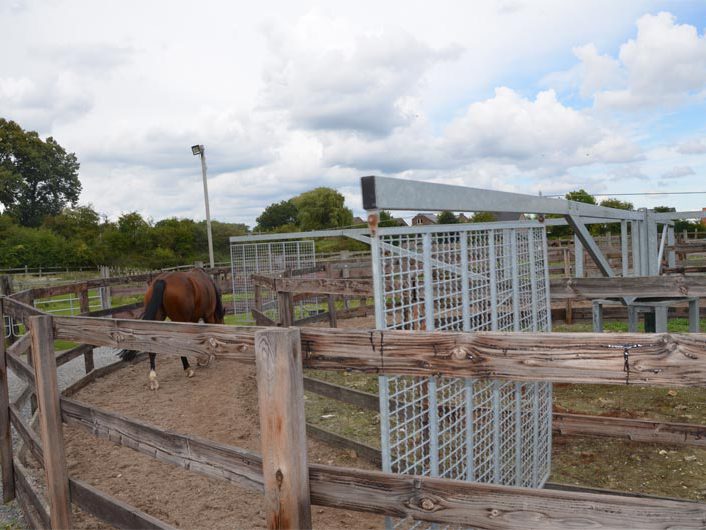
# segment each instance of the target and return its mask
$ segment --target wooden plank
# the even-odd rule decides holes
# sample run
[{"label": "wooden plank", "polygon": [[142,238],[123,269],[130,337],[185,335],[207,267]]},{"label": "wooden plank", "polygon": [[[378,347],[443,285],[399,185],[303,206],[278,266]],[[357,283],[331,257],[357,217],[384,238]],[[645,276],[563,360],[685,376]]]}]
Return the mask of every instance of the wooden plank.
[{"label": "wooden plank", "polygon": [[27,317],[38,315],[43,315],[43,312],[14,298],[5,297],[3,300],[3,309],[6,315],[10,316],[14,319],[26,323]]},{"label": "wooden plank", "polygon": [[100,346],[107,346],[119,349],[128,349],[174,356],[214,356],[228,359],[254,362],[254,333],[259,328],[252,326],[229,326],[214,324],[201,324],[120,319],[107,319],[87,317],[54,317],[56,338]]},{"label": "wooden plank", "polygon": [[277,295],[278,308],[279,320],[278,325],[281,327],[288,327],[292,326],[294,319],[294,309],[292,293],[286,292],[278,292]]},{"label": "wooden plank", "polygon": [[145,513],[130,505],[95,488],[89,484],[77,479],[70,479],[70,490],[72,502],[88,513],[120,529],[130,530],[138,528],[143,529],[166,530],[174,530],[176,528]]},{"label": "wooden plank", "polygon": [[251,309],[252,314],[257,326],[276,326],[277,324],[276,322],[268,317],[260,311],[254,308]]},{"label": "wooden plank", "polygon": [[[301,334],[305,368],[339,370],[348,369],[372,373],[412,375],[439,375],[527,381],[545,381],[569,383],[626,384],[661,386],[704,386],[706,379],[706,334],[627,334],[491,332],[465,333],[455,332],[393,331],[303,328]],[[184,323],[94,319],[87,317],[54,317],[57,338],[93,344],[173,355],[213,355],[217,358],[253,362],[254,333],[263,328]],[[629,351],[629,372],[624,371],[623,344],[640,345]]]},{"label": "wooden plank", "polygon": [[71,513],[68,478],[62,430],[55,356],[53,346],[54,336],[52,326],[52,316],[34,316],[29,318],[29,325],[32,336],[32,353],[36,382],[36,393],[39,404],[39,422],[44,451],[44,464],[52,528],[71,528]]},{"label": "wooden plank", "polygon": [[21,379],[33,389],[35,388],[35,381],[34,370],[30,365],[20,358],[9,353],[9,350],[6,354],[6,362],[8,367]]},{"label": "wooden plank", "polygon": [[330,398],[368,410],[379,412],[379,399],[378,395],[349,388],[310,377],[304,377],[304,389],[322,396]]},{"label": "wooden plank", "polygon": [[94,346],[86,344],[80,344],[70,349],[59,352],[56,355],[56,363],[58,367],[69,362],[75,358],[85,354],[86,353],[93,350]]},{"label": "wooden plank", "polygon": [[31,453],[40,465],[43,466],[44,460],[44,454],[40,438],[37,434],[25,421],[17,406],[11,405],[9,409],[12,424],[15,428],[23,442],[25,446]]},{"label": "wooden plank", "polygon": [[312,503],[346,509],[365,511],[401,518],[411,517],[417,520],[484,529],[508,529],[623,528],[657,529],[674,528],[699,528],[706,523],[706,504],[572,492],[554,491],[454,481],[415,476],[394,475],[378,472],[318,466],[310,466],[310,478]]},{"label": "wooden plank", "polygon": [[209,477],[227,481],[242,487],[262,491],[262,458],[258,455],[246,450],[188,435],[183,435],[169,430],[165,430],[97,407],[92,407],[68,398],[61,398],[62,420],[69,425],[81,428],[98,437],[132,449],[156,459]]},{"label": "wooden plank", "polygon": [[251,278],[253,285],[258,286],[258,285],[267,288],[271,290],[276,291],[276,278],[261,274],[252,274]]},{"label": "wooden plank", "polygon": [[78,290],[79,303],[80,305],[80,313],[87,314],[90,310],[89,293],[88,288]]},{"label": "wooden plank", "polygon": [[701,425],[665,422],[661,421],[561,413],[554,412],[553,417],[553,429],[565,435],[582,435],[621,438],[635,441],[698,446],[706,448],[706,425]]},{"label": "wooden plank", "polygon": [[380,449],[368,445],[337,434],[328,430],[322,428],[309,423],[306,426],[307,435],[329,445],[340,449],[353,450],[357,455],[378,466],[382,465],[382,455]]},{"label": "wooden plank", "polygon": [[[450,522],[481,528],[562,528],[566,527],[625,528],[667,528],[670,522],[674,527],[697,528],[706,521],[706,505],[698,503],[635,499],[623,496],[589,494],[582,492],[559,492],[486,485],[409,476],[396,476],[378,472],[339,468],[314,464],[309,467],[312,503],[403,518],[409,516],[427,521]],[[61,403],[65,421],[87,430],[95,435],[169,463],[212,477],[242,485],[250,489],[262,490],[261,460],[259,456],[244,450],[159,429],[111,412],[101,410],[64,398]]]},{"label": "wooden plank", "polygon": [[142,308],[145,304],[141,301],[136,302],[115,307],[89,312],[86,316],[96,317],[100,317],[111,316],[118,313],[124,312],[131,311],[135,309]]},{"label": "wooden plank", "polygon": [[31,345],[31,337],[28,332],[20,337],[12,344],[7,348],[7,352],[11,355],[19,357],[21,355],[25,353],[30,349]]},{"label": "wooden plank", "polygon": [[372,280],[354,279],[302,278],[277,278],[275,291],[282,292],[320,294],[332,294],[356,296],[364,295],[369,296],[373,296],[373,285]]},{"label": "wooden plank", "polygon": [[34,490],[28,479],[28,471],[16,457],[13,461],[15,472],[15,481],[20,502],[23,513],[29,521],[33,528],[43,529],[51,527],[50,511],[46,501],[40,493]]},{"label": "wooden plank", "polygon": [[301,343],[298,329],[270,329],[256,332],[256,357],[258,396],[265,496],[264,506],[268,529],[312,528],[307,459],[306,430],[301,352]]},{"label": "wooden plank", "polygon": [[645,297],[706,297],[706,276],[669,275],[671,276],[599,278],[577,278],[555,279],[550,281],[550,290],[552,298],[557,300],[570,298],[574,299],[617,298],[626,296]]},{"label": "wooden plank", "polygon": [[[2,467],[2,481],[3,503],[7,503],[15,498],[15,483],[13,473],[13,457],[12,440],[9,411],[10,403],[8,381],[8,371],[6,361],[5,317],[0,302],[0,463]],[[10,347],[15,346],[19,341]]]}]

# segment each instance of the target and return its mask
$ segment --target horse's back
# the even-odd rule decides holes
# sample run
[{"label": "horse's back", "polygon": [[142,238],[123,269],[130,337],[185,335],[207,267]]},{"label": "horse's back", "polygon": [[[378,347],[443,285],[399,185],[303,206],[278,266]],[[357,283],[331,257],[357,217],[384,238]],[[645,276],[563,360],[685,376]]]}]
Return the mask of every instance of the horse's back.
[{"label": "horse's back", "polygon": [[159,280],[165,281],[165,287],[162,305],[165,316],[176,322],[197,322],[201,319],[207,320],[212,317],[217,300],[217,294],[213,283],[207,273],[201,269],[196,269],[186,272],[176,271],[163,273],[157,276],[146,293],[145,306],[152,291],[151,287]]}]

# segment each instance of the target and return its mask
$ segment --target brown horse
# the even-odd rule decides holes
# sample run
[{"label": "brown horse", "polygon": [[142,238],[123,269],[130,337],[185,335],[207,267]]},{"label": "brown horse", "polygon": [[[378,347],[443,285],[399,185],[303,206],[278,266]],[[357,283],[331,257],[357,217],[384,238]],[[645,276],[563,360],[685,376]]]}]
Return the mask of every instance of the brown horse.
[{"label": "brown horse", "polygon": [[[186,272],[170,272],[162,273],[155,277],[145,293],[144,304],[143,320],[155,320],[162,321],[168,318],[176,322],[197,322],[202,319],[207,323],[216,323],[223,324],[225,312],[222,303],[220,290],[212,279],[204,270],[199,268]],[[150,364],[149,380],[151,390],[157,390],[159,386],[156,374],[156,354],[149,352]],[[133,350],[122,350],[118,354],[122,360],[129,361],[135,358],[137,352]],[[193,377],[194,373],[186,357],[182,356],[181,360],[187,377]]]}]

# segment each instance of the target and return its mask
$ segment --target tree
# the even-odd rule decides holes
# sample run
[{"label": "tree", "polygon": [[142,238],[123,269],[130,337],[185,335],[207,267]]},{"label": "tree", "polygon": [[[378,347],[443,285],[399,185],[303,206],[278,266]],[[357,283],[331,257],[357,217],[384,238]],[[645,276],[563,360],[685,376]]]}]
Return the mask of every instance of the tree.
[{"label": "tree", "polygon": [[492,222],[496,221],[496,216],[491,212],[474,212],[474,213],[469,220],[473,223]]},{"label": "tree", "polygon": [[[600,202],[600,206],[632,211],[634,207],[632,203],[613,198],[608,198]],[[615,234],[620,233],[621,229],[620,223],[610,223],[608,224],[600,225],[601,231],[603,233],[608,233]]]},{"label": "tree", "polygon": [[458,219],[452,212],[448,211],[442,211],[438,216],[437,220],[438,224],[458,224]]},{"label": "tree", "polygon": [[277,203],[273,203],[266,207],[262,214],[256,220],[257,222],[256,231],[272,231],[280,227],[287,225],[293,225],[297,223],[297,208],[291,199]]},{"label": "tree", "polygon": [[595,197],[591,195],[583,189],[579,189],[568,193],[564,196],[568,200],[590,204],[595,205],[597,204]]},{"label": "tree", "polygon": [[301,230],[313,230],[337,227],[350,226],[353,221],[353,215],[351,210],[344,205],[345,199],[342,194],[333,189],[325,187],[319,187],[291,199],[298,211],[298,224]]},{"label": "tree", "polygon": [[67,152],[50,136],[44,142],[36,132],[24,131],[17,123],[0,118],[0,202],[8,213],[18,220],[21,225],[37,227],[47,215],[58,215],[67,204],[76,205],[82,187],[78,177],[79,164],[75,155]]}]

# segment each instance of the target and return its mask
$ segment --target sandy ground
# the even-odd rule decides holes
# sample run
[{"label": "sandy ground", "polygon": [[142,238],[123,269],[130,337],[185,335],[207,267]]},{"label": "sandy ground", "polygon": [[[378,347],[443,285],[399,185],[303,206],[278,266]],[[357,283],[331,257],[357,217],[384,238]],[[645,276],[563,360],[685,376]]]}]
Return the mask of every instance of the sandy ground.
[{"label": "sandy ground", "polygon": [[[236,363],[222,362],[198,369],[195,378],[185,379],[179,360],[168,359],[158,365],[160,388],[156,393],[148,390],[147,361],[126,367],[97,381],[79,392],[73,398],[169,429],[260,452],[259,428],[256,385],[254,366]],[[93,437],[79,429],[64,426],[69,475],[83,480],[154,516],[181,528],[265,528],[261,495],[218,480],[207,478],[157,461],[133,451]],[[313,522],[316,528],[383,528],[383,517],[313,506]],[[371,469],[369,464],[344,451],[336,450],[310,439],[308,445],[309,462],[313,462]],[[103,528],[102,524],[89,516],[75,511],[75,528]]]}]

